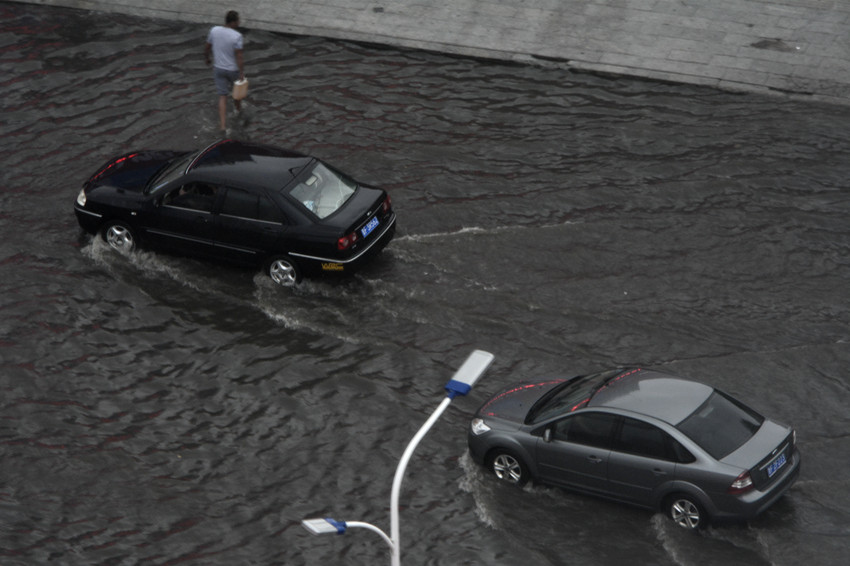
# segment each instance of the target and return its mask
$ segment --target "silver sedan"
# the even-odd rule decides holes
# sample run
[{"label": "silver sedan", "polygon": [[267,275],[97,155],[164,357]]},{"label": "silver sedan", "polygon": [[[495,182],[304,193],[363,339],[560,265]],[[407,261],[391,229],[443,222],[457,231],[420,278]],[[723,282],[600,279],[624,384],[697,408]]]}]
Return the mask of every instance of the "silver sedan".
[{"label": "silver sedan", "polygon": [[786,492],[799,474],[800,460],[794,430],[772,421],[728,395],[709,386],[656,371],[641,369],[619,369],[566,379],[554,378],[513,384],[487,400],[477,412],[469,427],[468,440],[471,457],[508,483],[523,485],[528,479],[666,512],[679,526],[698,530],[713,520],[748,520],[762,512]]}]

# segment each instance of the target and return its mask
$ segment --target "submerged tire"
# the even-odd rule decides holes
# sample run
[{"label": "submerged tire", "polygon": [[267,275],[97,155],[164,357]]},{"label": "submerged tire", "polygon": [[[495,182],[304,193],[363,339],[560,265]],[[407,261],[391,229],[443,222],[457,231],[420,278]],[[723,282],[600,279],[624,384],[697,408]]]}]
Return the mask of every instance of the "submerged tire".
[{"label": "submerged tire", "polygon": [[706,512],[695,498],[689,495],[681,494],[677,494],[668,498],[666,508],[668,516],[679,526],[689,530],[697,531],[708,525],[708,517]]},{"label": "submerged tire", "polygon": [[116,221],[109,221],[103,226],[102,235],[104,240],[111,247],[122,253],[132,253],[136,248],[136,236],[132,228],[124,222]]},{"label": "submerged tire", "polygon": [[286,287],[296,286],[301,280],[301,273],[296,263],[289,256],[282,256],[271,259],[267,264],[266,271],[270,278],[277,284]]},{"label": "submerged tire", "polygon": [[488,459],[488,467],[499,480],[517,486],[522,486],[526,484],[530,478],[530,474],[528,468],[520,457],[510,451],[502,449],[494,450]]}]

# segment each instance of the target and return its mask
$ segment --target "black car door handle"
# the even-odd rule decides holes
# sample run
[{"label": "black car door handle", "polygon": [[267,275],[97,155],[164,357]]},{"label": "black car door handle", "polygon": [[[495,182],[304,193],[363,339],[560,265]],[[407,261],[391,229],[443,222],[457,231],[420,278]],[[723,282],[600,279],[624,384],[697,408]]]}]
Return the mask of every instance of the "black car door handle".
[{"label": "black car door handle", "polygon": [[662,476],[667,475],[667,472],[663,470],[659,469],[654,469],[653,472],[654,475],[658,476]]}]

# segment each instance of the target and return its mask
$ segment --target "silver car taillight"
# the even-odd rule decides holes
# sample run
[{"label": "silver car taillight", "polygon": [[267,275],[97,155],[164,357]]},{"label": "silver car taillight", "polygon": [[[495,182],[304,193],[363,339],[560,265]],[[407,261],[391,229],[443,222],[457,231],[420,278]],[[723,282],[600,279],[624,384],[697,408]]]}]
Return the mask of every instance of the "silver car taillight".
[{"label": "silver car taillight", "polygon": [[732,483],[728,489],[727,492],[731,494],[740,494],[748,491],[753,488],[753,484],[752,479],[748,471],[745,471],[736,478]]}]

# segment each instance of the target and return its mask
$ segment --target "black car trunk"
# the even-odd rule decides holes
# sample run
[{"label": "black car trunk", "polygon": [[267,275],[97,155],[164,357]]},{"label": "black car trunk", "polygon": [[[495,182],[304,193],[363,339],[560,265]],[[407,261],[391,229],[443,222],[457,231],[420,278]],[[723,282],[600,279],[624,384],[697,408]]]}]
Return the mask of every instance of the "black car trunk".
[{"label": "black car trunk", "polygon": [[384,207],[384,203],[388,198],[384,190],[364,186],[360,186],[340,210],[325,220],[327,224],[339,229],[341,236],[356,233],[357,238],[354,244],[348,251],[353,255],[366,246],[380,234],[392,217],[392,212],[390,206]]},{"label": "black car trunk", "polygon": [[342,207],[331,216],[324,220],[325,224],[339,228],[343,233],[348,233],[360,228],[364,225],[374,216],[376,212],[380,212],[381,205],[385,197],[384,191],[370,187],[360,186]]}]

